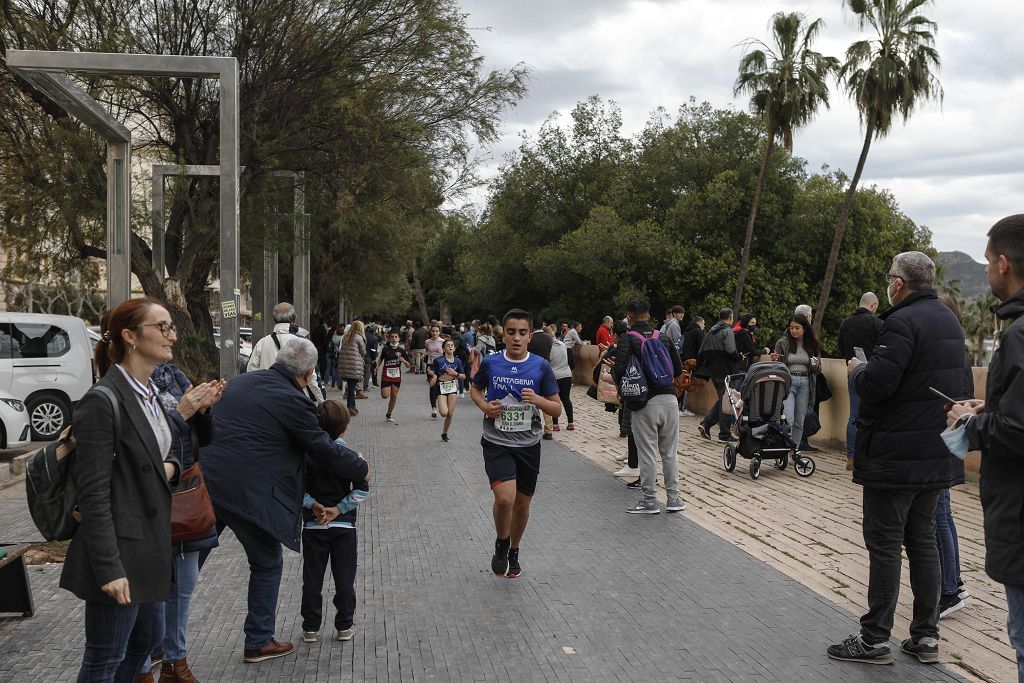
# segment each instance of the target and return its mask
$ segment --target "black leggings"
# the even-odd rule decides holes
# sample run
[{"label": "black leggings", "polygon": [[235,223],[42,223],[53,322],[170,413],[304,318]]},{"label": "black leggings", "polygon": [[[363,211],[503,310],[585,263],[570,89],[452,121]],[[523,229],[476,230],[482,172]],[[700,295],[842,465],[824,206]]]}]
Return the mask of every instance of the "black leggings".
[{"label": "black leggings", "polygon": [[436,409],[437,401],[440,394],[440,388],[439,383],[435,382],[434,386],[430,386],[429,395],[430,404],[432,409]]},{"label": "black leggings", "polygon": [[[572,377],[568,377],[557,380],[559,391],[559,396],[564,407],[565,413],[568,423],[573,423],[573,409],[571,401],[571,397]],[[552,422],[558,425],[558,418],[554,417]]]}]

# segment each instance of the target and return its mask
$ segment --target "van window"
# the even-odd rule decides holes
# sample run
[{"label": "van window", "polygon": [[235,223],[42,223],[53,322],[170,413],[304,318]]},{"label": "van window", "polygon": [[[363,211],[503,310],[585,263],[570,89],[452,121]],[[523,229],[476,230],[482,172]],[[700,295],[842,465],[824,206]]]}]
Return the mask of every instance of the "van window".
[{"label": "van window", "polygon": [[71,346],[70,337],[67,331],[55,325],[32,323],[12,323],[10,327],[10,333],[17,348],[12,348],[12,358],[51,358],[63,356],[69,351]]},{"label": "van window", "polygon": [[20,343],[12,336],[11,329],[11,325],[7,323],[0,323],[0,359],[21,358],[20,347]]}]

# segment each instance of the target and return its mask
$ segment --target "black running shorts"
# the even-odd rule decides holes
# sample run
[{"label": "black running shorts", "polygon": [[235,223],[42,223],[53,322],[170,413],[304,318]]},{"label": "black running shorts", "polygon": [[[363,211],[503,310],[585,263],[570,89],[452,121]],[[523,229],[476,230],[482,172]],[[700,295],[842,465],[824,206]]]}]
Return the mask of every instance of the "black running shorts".
[{"label": "black running shorts", "polygon": [[519,492],[530,496],[534,495],[538,478],[541,447],[540,443],[525,447],[516,447],[497,445],[482,438],[481,443],[486,471],[491,487],[506,481],[515,481]]},{"label": "black running shorts", "polygon": [[397,390],[400,390],[401,384],[401,380],[395,381],[385,379],[381,381],[380,386],[381,388],[385,388],[392,387]]}]

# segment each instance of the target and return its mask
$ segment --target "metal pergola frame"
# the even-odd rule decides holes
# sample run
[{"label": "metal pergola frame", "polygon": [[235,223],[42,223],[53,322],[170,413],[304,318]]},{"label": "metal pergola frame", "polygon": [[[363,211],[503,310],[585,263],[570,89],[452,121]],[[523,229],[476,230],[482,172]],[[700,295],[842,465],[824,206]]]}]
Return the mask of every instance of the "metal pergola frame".
[{"label": "metal pergola frame", "polygon": [[[294,253],[293,258],[294,305],[299,324],[309,330],[310,308],[310,248],[307,232],[308,217],[305,213],[304,173],[287,170],[271,171],[271,177],[294,179],[293,212],[284,216],[293,218]],[[152,167],[152,228],[153,242],[152,259],[153,267],[162,282],[165,269],[165,257],[163,248],[165,180],[167,176],[179,177],[198,176],[220,176],[219,166],[209,165],[177,165],[159,164]],[[261,338],[273,328],[265,324],[272,318],[272,310],[278,299],[278,273],[279,255],[277,245],[264,242],[262,268],[254,266],[252,287],[253,313],[261,313],[260,320],[253,319],[253,338]]]},{"label": "metal pergola frame", "polygon": [[102,136],[107,140],[107,305],[112,308],[131,296],[130,217],[131,133],[93,98],[68,78],[69,74],[108,76],[130,76],[216,79],[220,87],[220,166],[220,232],[219,273],[222,310],[234,311],[234,317],[223,317],[221,331],[220,374],[227,379],[237,374],[238,311],[240,302],[238,225],[239,201],[239,81],[237,60],[232,57],[161,55],[19,50],[11,49],[6,52],[7,65],[13,73],[30,83],[40,92]]}]

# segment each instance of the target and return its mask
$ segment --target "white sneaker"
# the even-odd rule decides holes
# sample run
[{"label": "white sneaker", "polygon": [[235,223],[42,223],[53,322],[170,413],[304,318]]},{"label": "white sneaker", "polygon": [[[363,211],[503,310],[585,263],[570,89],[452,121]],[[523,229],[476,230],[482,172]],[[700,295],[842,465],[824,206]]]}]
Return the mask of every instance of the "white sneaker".
[{"label": "white sneaker", "polygon": [[308,643],[316,643],[319,639],[319,631],[303,631],[302,636],[303,642]]},{"label": "white sneaker", "polygon": [[687,409],[683,410],[679,412],[679,417],[691,417],[696,415],[692,412]]},{"label": "white sneaker", "polygon": [[614,472],[612,476],[621,477],[625,477],[629,476],[634,477],[639,476],[639,468],[633,468],[626,466]]},{"label": "white sneaker", "polygon": [[628,460],[628,454],[624,454],[615,457],[615,461],[620,463],[625,462]]}]

